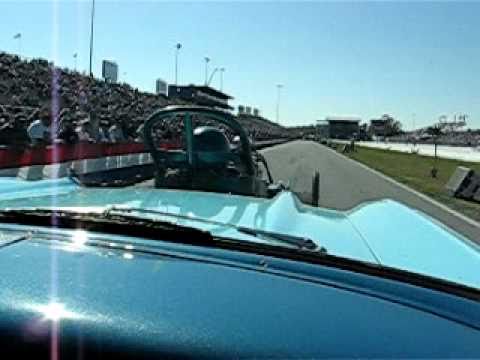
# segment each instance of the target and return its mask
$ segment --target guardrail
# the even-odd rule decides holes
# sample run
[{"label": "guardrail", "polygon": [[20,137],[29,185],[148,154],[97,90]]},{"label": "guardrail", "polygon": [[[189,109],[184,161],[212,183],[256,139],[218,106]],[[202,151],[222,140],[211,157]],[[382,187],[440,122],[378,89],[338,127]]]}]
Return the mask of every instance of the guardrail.
[{"label": "guardrail", "polygon": [[[4,169],[38,165],[48,165],[77,160],[94,159],[115,156],[143,153],[147,152],[143,143],[100,144],[84,143],[78,143],[74,145],[60,144],[42,147],[22,148],[8,148],[0,149],[0,169]],[[256,142],[252,148],[259,149],[283,143],[287,141],[286,139],[279,139]]]},{"label": "guardrail", "polygon": [[287,139],[277,139],[275,140],[271,140],[261,141],[255,142],[252,146],[254,149],[259,150],[264,148],[281,144],[285,143],[291,140]]},{"label": "guardrail", "polygon": [[[109,171],[138,166],[144,167],[152,164],[152,160],[144,145],[140,143],[102,144],[79,143],[74,145],[59,144],[43,147],[21,148],[0,148],[0,176],[19,177],[32,180],[44,178],[53,178],[67,176],[69,169],[73,169],[78,174],[88,174]],[[286,142],[286,139],[279,139],[257,142],[253,146],[256,150]]]}]

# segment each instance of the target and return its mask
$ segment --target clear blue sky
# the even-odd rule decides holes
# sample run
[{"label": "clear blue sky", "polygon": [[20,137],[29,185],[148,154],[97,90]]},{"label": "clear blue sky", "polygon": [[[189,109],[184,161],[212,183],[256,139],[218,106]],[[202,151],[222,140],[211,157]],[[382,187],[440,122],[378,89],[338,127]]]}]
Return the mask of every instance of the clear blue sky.
[{"label": "clear blue sky", "polygon": [[[274,2],[218,2],[181,3],[177,2],[97,1],[95,31],[94,73],[100,77],[102,59],[114,59],[119,65],[120,77],[143,90],[153,91],[155,77],[174,82],[174,47],[177,41],[182,43],[179,64],[179,83],[204,83],[204,55],[212,58],[210,68],[225,66],[224,89],[235,97],[233,104],[244,104],[259,107],[265,116],[275,119],[276,83],[284,83],[281,99],[280,121],[288,125],[307,124],[330,115],[360,116],[364,121],[387,112],[400,119],[408,130],[412,125],[412,113],[416,114],[416,125],[425,125],[435,121],[439,115],[463,112],[469,115],[469,127],[480,128],[480,3],[335,2],[324,3]],[[0,1],[0,50],[18,53],[19,45],[12,35],[22,32],[21,51],[23,56],[53,59],[62,66],[73,67],[73,53],[78,52],[78,68],[87,70],[88,59],[90,1],[66,1],[48,2]],[[219,87],[219,77],[213,80],[213,86]]]}]

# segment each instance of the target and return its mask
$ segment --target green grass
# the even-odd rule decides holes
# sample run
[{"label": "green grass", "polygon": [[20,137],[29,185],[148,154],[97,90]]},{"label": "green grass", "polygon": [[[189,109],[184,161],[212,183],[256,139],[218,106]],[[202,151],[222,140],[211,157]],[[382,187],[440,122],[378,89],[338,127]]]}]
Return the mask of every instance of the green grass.
[{"label": "green grass", "polygon": [[471,163],[457,160],[443,159],[437,159],[435,167],[439,170],[436,178],[431,177],[430,172],[435,163],[435,159],[432,157],[394,151],[375,149],[357,146],[357,151],[353,153],[347,154],[347,156],[383,173],[396,180],[424,194],[473,219],[480,221],[480,204],[455,198],[449,196],[445,189],[445,185],[458,166],[463,166],[468,167],[480,174],[480,163]]}]

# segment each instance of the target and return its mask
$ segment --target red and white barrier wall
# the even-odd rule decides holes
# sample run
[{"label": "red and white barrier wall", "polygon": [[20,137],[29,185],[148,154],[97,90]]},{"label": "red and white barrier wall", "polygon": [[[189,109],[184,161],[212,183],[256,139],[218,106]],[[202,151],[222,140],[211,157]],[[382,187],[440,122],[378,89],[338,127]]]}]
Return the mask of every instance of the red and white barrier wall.
[{"label": "red and white barrier wall", "polygon": [[34,180],[35,179],[63,177],[68,174],[68,169],[71,168],[78,174],[83,174],[132,166],[148,164],[152,162],[151,156],[146,150],[143,144],[137,143],[109,144],[100,144],[81,143],[73,145],[64,145],[64,144],[41,147],[21,149],[10,148],[6,149],[0,149],[0,176],[18,176],[22,178]]},{"label": "red and white barrier wall", "polygon": [[[0,148],[0,176],[17,177],[34,180],[45,178],[54,178],[67,176],[69,168],[73,169],[78,174],[83,174],[134,166],[152,164],[152,157],[145,148],[143,143],[102,144],[80,143],[74,145],[58,144],[44,147],[26,148]],[[253,148],[259,149],[287,142],[286,138],[254,143]],[[179,148],[178,144],[167,144],[163,144],[167,149]]]}]

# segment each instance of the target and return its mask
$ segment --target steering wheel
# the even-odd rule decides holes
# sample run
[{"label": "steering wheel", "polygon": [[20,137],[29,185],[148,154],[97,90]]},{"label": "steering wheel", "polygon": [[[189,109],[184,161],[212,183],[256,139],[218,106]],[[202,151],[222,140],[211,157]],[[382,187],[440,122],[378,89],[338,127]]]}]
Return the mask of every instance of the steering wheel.
[{"label": "steering wheel", "polygon": [[[172,168],[187,170],[191,175],[200,169],[211,168],[218,164],[225,164],[231,162],[239,164],[248,177],[255,177],[255,167],[252,157],[252,152],[247,134],[243,128],[230,113],[221,110],[197,106],[170,106],[155,112],[145,121],[144,130],[144,137],[146,145],[152,156],[158,176],[164,176],[167,169]],[[197,149],[194,138],[194,123],[197,119],[204,120],[226,128],[239,136],[240,143],[236,150],[228,149],[228,151],[206,151]],[[170,140],[174,140],[175,144],[161,144],[156,136],[159,128],[168,132]],[[176,132],[172,133],[170,128],[174,128]]]}]

